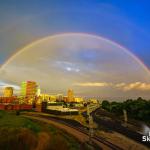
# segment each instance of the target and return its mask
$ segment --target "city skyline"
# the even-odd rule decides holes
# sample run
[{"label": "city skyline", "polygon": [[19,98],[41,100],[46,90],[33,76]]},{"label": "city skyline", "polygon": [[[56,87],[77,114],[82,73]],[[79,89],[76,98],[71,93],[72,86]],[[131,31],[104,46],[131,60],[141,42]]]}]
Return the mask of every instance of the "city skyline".
[{"label": "city skyline", "polygon": [[114,1],[90,1],[84,2],[79,0],[75,2],[71,1],[66,1],[61,5],[60,1],[54,2],[48,2],[34,1],[23,3],[18,2],[14,0],[15,3],[7,1],[1,2],[1,13],[0,17],[2,21],[0,33],[0,45],[1,43],[0,52],[1,52],[0,59],[1,68],[0,69],[0,89],[7,85],[11,85],[17,90],[19,90],[19,86],[22,81],[30,80],[34,80],[41,85],[41,89],[47,92],[58,93],[65,93],[66,89],[70,88],[76,90],[77,95],[86,96],[117,97],[136,97],[140,96],[148,98],[150,97],[149,91],[150,89],[150,73],[149,68],[150,64],[149,57],[150,52],[149,51],[150,46],[149,43],[150,38],[148,34],[150,31],[148,27],[150,23],[147,17],[150,12],[147,10],[150,2],[142,3],[138,1],[134,2],[126,1],[126,4],[113,2]]}]

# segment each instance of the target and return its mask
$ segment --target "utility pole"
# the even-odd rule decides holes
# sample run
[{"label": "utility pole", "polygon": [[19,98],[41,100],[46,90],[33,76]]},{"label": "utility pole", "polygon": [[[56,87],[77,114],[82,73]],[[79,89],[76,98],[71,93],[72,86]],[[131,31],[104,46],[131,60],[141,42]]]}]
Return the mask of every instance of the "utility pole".
[{"label": "utility pole", "polygon": [[99,109],[99,105],[97,104],[90,104],[88,105],[87,106],[87,112],[89,124],[89,143],[92,143],[92,138],[94,135],[94,125],[93,118],[91,114],[91,113],[97,109],[98,107]]},{"label": "utility pole", "polygon": [[92,138],[94,134],[93,125],[93,119],[92,115],[89,115],[89,142],[92,143]]},{"label": "utility pole", "polygon": [[89,124],[89,143],[92,143],[92,138],[94,134],[93,125],[93,118],[91,114],[92,110],[91,111],[92,107],[91,109],[90,105],[87,105],[87,112]]},{"label": "utility pole", "polygon": [[128,120],[127,116],[127,112],[124,108],[123,110],[124,119],[125,125],[126,126],[127,126],[127,122]]}]

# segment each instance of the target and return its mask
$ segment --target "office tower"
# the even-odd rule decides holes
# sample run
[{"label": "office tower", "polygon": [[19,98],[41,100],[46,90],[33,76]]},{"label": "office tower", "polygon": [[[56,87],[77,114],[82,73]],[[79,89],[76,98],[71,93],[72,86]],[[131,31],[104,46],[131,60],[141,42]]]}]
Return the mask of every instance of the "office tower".
[{"label": "office tower", "polygon": [[36,82],[32,81],[25,81],[27,82],[22,82],[21,87],[21,96],[26,97],[35,97],[37,93],[37,88],[38,86]]},{"label": "office tower", "polygon": [[67,101],[70,102],[74,102],[74,93],[72,89],[69,89],[67,95],[68,96]]}]

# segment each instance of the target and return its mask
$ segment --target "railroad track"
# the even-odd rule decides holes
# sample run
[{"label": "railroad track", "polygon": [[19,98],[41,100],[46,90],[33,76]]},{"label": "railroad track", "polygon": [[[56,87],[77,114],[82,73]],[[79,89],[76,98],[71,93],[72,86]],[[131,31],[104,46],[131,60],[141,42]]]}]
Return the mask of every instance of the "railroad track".
[{"label": "railroad track", "polygon": [[[74,129],[79,131],[80,132],[84,134],[89,135],[88,130],[85,128],[87,127],[85,127],[79,123],[78,122],[62,118],[48,116],[37,114],[25,114],[28,116],[32,116],[40,118],[45,118],[43,119],[51,120],[57,122],[58,122]],[[115,150],[123,150],[122,148],[108,141],[102,137],[94,135],[92,138],[92,142],[96,143],[93,141],[95,140],[109,147],[110,149]]]},{"label": "railroad track", "polygon": [[111,130],[119,133],[135,141],[136,142],[137,142],[147,147],[148,148],[150,148],[150,143],[148,142],[142,142],[142,136],[144,136],[140,133],[133,130],[128,127],[123,126],[120,122],[120,124],[112,119],[113,120],[105,120],[101,118],[100,110],[98,109],[92,114],[94,121],[98,124],[100,124],[106,127]]}]

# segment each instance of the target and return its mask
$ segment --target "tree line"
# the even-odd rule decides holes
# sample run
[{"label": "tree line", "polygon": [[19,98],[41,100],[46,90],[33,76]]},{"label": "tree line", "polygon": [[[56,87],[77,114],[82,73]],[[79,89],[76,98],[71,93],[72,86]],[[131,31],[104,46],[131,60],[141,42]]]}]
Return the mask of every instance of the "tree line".
[{"label": "tree line", "polygon": [[130,99],[127,100],[122,102],[118,102],[112,101],[114,102],[110,102],[106,100],[105,99],[102,103],[102,108],[108,111],[117,115],[122,116],[123,114],[123,110],[126,110],[127,112],[128,117],[131,118],[132,118],[146,122],[149,122],[150,124],[150,100],[146,100],[141,98],[141,97],[137,98],[136,100]]}]

